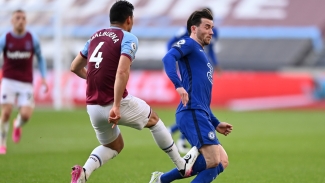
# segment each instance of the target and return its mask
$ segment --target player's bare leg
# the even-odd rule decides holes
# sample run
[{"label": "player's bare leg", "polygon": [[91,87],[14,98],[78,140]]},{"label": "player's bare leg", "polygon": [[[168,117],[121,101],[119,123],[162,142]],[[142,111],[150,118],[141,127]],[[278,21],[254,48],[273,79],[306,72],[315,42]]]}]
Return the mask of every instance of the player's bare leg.
[{"label": "player's bare leg", "polygon": [[1,107],[1,111],[0,128],[0,154],[6,154],[6,145],[7,137],[9,129],[9,121],[10,117],[13,107],[13,105],[11,104],[2,104]]},{"label": "player's bare leg", "polygon": [[18,143],[20,141],[22,133],[22,126],[26,124],[30,118],[32,114],[33,110],[33,107],[29,106],[24,106],[20,107],[19,113],[15,119],[14,118],[13,129],[12,138],[15,143]]},{"label": "player's bare leg", "polygon": [[181,157],[177,148],[173,140],[171,135],[165,125],[154,111],[152,111],[148,122],[146,126],[145,127],[150,129],[151,132],[155,141],[160,148],[165,151],[172,160],[181,174],[181,175],[185,177],[190,176],[192,169],[192,167],[199,153],[196,147],[193,147],[189,152],[184,158]]}]

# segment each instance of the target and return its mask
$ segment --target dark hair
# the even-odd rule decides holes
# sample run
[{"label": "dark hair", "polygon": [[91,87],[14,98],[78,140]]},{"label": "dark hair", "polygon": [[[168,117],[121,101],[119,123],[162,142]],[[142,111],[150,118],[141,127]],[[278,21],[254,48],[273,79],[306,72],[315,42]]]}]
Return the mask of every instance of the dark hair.
[{"label": "dark hair", "polygon": [[12,14],[19,13],[24,13],[26,12],[21,9],[18,9],[14,11],[13,10]]},{"label": "dark hair", "polygon": [[188,18],[187,23],[187,30],[189,35],[191,35],[191,26],[196,25],[194,26],[199,26],[201,24],[201,20],[202,18],[206,18],[210,20],[213,20],[212,12],[207,8],[206,8],[204,9],[203,9],[199,11],[199,10],[192,13],[190,17]]},{"label": "dark hair", "polygon": [[125,0],[117,0],[114,5],[111,7],[110,12],[110,23],[113,24],[120,24],[124,23],[126,19],[130,16],[134,16],[133,15],[134,6],[129,2]]}]

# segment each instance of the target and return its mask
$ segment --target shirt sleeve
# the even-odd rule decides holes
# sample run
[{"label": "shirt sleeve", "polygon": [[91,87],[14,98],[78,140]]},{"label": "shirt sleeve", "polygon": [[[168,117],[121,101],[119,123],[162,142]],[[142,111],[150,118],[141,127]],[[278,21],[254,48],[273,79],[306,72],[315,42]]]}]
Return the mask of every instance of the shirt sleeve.
[{"label": "shirt sleeve", "polygon": [[138,47],[138,40],[136,36],[128,32],[124,31],[124,36],[122,40],[121,47],[121,55],[125,55],[125,56],[129,57],[129,59],[133,62],[135,58],[135,55],[137,51]]},{"label": "shirt sleeve", "polygon": [[87,59],[88,55],[88,50],[90,42],[90,40],[88,40],[85,44],[83,48],[80,52],[80,54],[83,58]]},{"label": "shirt sleeve", "polygon": [[210,109],[210,116],[212,124],[215,128],[220,124],[220,122],[214,115]]},{"label": "shirt sleeve", "polygon": [[41,52],[40,42],[39,41],[38,37],[34,34],[32,34],[33,42],[34,52],[37,58],[38,63],[38,67],[40,71],[42,78],[45,78],[46,76],[46,62]]},{"label": "shirt sleeve", "polygon": [[5,46],[6,40],[6,34],[2,34],[0,38],[0,54],[2,52]]},{"label": "shirt sleeve", "polygon": [[182,87],[181,79],[179,77],[177,73],[176,61],[180,61],[180,59],[190,53],[192,49],[192,44],[190,40],[188,39],[183,39],[179,41],[168,51],[168,52],[164,57],[162,60],[164,65],[165,71],[170,80],[172,81],[176,89],[177,88]]}]

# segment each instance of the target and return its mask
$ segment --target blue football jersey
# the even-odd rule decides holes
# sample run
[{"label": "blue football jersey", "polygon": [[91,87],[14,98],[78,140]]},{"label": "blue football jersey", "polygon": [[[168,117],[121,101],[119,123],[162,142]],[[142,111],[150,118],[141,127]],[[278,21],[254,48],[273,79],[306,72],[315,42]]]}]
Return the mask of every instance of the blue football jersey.
[{"label": "blue football jersey", "polygon": [[[188,37],[177,42],[169,51],[163,59],[165,70],[167,74],[174,84],[175,88],[182,87],[188,92],[189,96],[189,102],[185,108],[181,102],[178,107],[177,112],[188,109],[201,109],[205,111],[209,114],[211,113],[210,106],[211,100],[211,96],[213,81],[213,67],[208,58],[205,52],[203,47],[193,39]],[[178,61],[178,65],[180,74],[182,79],[177,76],[176,67],[176,61]]]},{"label": "blue football jersey", "polygon": [[[205,51],[207,53],[208,57],[213,65],[214,66],[218,66],[218,60],[216,54],[216,53],[214,50],[214,45],[217,41],[219,37],[218,30],[216,27],[213,27],[212,30],[213,32],[212,39],[209,45],[206,46]],[[179,40],[184,39],[189,37],[186,27],[183,27],[179,29],[179,30],[167,43],[167,50],[171,49],[173,45],[177,43]]]}]

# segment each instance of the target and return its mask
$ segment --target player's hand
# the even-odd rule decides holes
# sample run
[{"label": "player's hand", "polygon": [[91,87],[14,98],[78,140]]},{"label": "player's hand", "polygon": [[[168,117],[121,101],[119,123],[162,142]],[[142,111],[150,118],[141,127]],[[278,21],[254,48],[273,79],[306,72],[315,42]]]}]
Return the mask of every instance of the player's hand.
[{"label": "player's hand", "polygon": [[47,93],[48,91],[48,86],[46,81],[43,77],[41,80],[41,83],[44,88],[44,93]]},{"label": "player's hand", "polygon": [[179,94],[181,98],[182,103],[184,107],[186,106],[189,100],[188,94],[186,90],[182,87],[177,88],[176,90]]},{"label": "player's hand", "polygon": [[226,136],[231,133],[231,132],[233,128],[234,127],[230,124],[225,122],[220,122],[218,126],[216,127],[216,131],[220,133],[221,134],[225,135]]},{"label": "player's hand", "polygon": [[120,109],[119,107],[115,107],[113,106],[111,110],[110,110],[108,122],[111,123],[113,123],[112,129],[113,128],[118,124],[118,120],[121,118],[120,113]]}]

